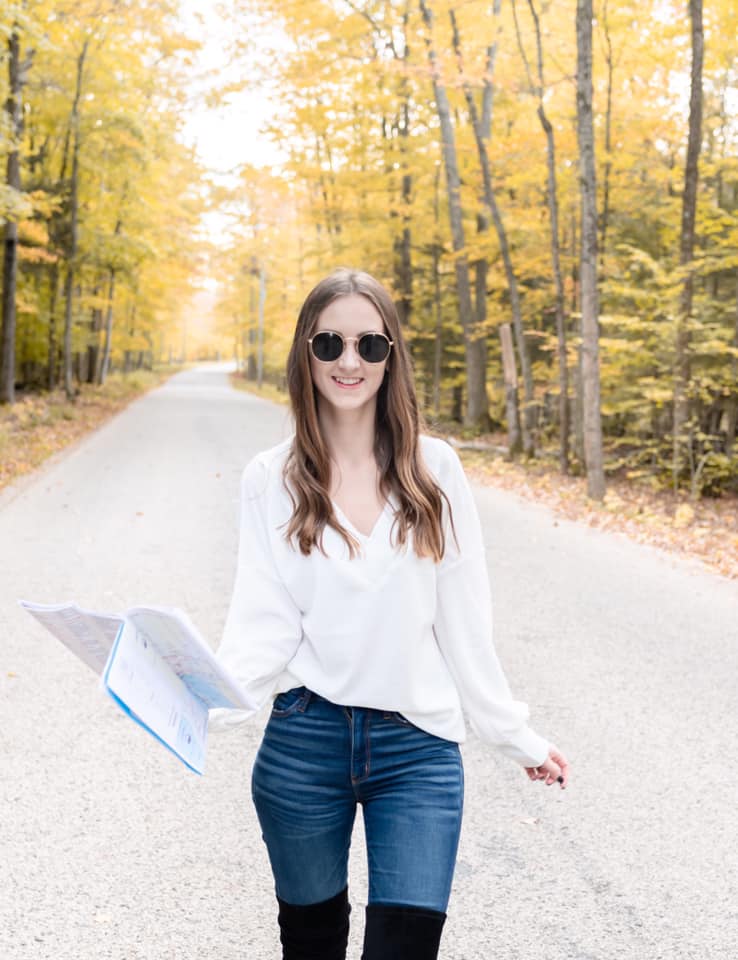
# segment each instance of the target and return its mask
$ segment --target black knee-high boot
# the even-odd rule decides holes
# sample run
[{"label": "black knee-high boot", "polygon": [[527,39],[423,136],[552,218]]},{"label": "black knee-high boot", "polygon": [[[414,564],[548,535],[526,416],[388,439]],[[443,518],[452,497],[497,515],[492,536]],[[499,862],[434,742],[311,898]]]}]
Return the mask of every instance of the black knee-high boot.
[{"label": "black knee-high boot", "polygon": [[314,904],[300,905],[289,904],[278,897],[279,910],[278,917],[281,942],[283,946],[283,960],[345,960],[349,933],[349,916],[351,909],[348,899],[348,888],[346,887],[331,899]]},{"label": "black knee-high boot", "polygon": [[366,907],[366,922],[362,960],[436,960],[446,913],[413,906],[371,904]]}]

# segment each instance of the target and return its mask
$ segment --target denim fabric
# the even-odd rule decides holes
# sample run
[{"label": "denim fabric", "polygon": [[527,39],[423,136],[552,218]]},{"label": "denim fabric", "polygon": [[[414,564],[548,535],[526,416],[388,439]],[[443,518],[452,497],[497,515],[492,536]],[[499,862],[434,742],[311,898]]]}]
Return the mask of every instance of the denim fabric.
[{"label": "denim fabric", "polygon": [[444,912],[448,904],[460,834],[463,808],[464,776],[459,744],[420,730],[397,712],[337,705],[300,686],[277,696],[252,771],[252,795],[273,871],[277,896],[292,904],[318,903],[334,896],[347,885],[349,849],[357,802],[362,805],[369,867],[369,903],[406,904]]}]

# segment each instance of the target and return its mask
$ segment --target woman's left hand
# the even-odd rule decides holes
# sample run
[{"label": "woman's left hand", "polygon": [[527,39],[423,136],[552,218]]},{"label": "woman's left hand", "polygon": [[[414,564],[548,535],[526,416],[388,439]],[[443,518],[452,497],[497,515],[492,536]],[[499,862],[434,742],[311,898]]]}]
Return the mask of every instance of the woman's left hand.
[{"label": "woman's left hand", "polygon": [[555,747],[550,744],[548,758],[540,765],[536,767],[525,767],[526,773],[531,781],[543,780],[547,786],[555,782],[559,782],[562,789],[566,787],[568,780],[569,765],[563,754]]}]

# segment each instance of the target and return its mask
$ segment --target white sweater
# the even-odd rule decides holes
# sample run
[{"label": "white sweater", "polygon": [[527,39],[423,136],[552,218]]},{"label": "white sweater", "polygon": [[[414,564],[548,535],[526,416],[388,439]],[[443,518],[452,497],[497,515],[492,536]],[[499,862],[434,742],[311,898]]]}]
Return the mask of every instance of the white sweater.
[{"label": "white sweater", "polygon": [[[439,737],[458,742],[466,740],[464,712],[475,734],[524,766],[540,765],[548,755],[549,743],[527,726],[528,706],[513,699],[492,641],[492,610],[489,581],[480,522],[473,496],[458,455],[445,441],[422,434],[419,447],[425,463],[450,500],[460,553],[445,517],[446,551],[440,564],[414,554],[411,530],[408,546],[400,551],[391,545],[390,534],[396,502],[393,496],[368,537],[358,532],[334,502],[339,521],[360,541],[363,555],[350,560],[346,543],[330,526],[324,529],[323,542],[327,557],[315,547],[307,558],[284,540],[283,529],[293,509],[280,475],[292,438],[256,455],[244,469],[241,488],[240,541],[234,590],[218,655],[260,708],[274,695],[302,684],[334,703],[397,711],[416,726]],[[249,718],[251,711],[211,711],[211,728],[221,729]]]}]

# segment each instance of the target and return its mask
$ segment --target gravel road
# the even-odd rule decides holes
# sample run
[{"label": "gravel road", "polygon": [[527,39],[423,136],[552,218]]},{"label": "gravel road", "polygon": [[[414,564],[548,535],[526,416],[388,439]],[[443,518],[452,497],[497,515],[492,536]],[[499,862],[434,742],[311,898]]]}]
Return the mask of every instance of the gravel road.
[{"label": "gravel road", "polygon": [[[249,795],[249,775],[267,713],[235,731],[212,737],[204,778],[189,772],[105,699],[91,673],[15,604],[18,596],[46,603],[72,599],[92,609],[118,611],[145,602],[183,607],[215,645],[222,631],[234,573],[239,475],[249,456],[290,433],[286,409],[229,388],[226,367],[211,365],[180,373],[15,489],[0,494],[0,652],[0,956],[5,960],[276,960],[279,954],[271,874]],[[498,649],[515,694],[530,704],[533,727],[559,745],[573,764],[569,790],[531,784],[517,766],[471,736],[464,746],[466,807],[458,867],[441,954],[444,960],[667,960],[733,960],[738,950],[738,835],[735,787],[738,673],[738,588],[699,567],[614,536],[576,526],[505,492],[475,487],[489,549]],[[348,957],[358,960],[366,899],[364,849],[359,815],[349,878],[355,919]]]}]

